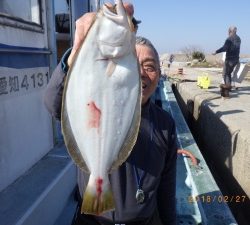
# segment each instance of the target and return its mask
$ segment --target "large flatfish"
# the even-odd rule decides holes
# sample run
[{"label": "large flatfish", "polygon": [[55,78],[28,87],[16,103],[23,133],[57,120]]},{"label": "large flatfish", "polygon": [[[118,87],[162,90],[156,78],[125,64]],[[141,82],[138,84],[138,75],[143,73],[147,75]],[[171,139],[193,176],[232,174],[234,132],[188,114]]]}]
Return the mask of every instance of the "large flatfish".
[{"label": "large flatfish", "polygon": [[67,75],[63,96],[62,115],[62,129],[65,143],[70,155],[74,161],[81,169],[90,173],[89,181],[83,197],[81,212],[98,215],[104,212],[115,208],[114,201],[109,180],[108,175],[112,170],[118,168],[128,157],[136,141],[139,129],[141,109],[141,84],[137,60],[135,52],[135,33],[132,25],[130,16],[127,15],[121,0],[116,0],[116,9],[111,9],[104,4],[97,14],[95,21],[91,27]]}]

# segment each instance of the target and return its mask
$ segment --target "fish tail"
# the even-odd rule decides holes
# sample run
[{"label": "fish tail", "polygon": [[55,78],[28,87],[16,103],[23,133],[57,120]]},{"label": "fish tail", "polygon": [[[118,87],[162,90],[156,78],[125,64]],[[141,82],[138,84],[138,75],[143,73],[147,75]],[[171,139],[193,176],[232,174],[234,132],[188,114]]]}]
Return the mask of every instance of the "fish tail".
[{"label": "fish tail", "polygon": [[104,212],[110,210],[114,209],[114,201],[113,196],[108,178],[107,176],[104,180],[104,178],[98,177],[96,178],[91,175],[90,176],[89,181],[83,197],[83,200],[81,208],[81,213],[97,215],[99,215]]}]

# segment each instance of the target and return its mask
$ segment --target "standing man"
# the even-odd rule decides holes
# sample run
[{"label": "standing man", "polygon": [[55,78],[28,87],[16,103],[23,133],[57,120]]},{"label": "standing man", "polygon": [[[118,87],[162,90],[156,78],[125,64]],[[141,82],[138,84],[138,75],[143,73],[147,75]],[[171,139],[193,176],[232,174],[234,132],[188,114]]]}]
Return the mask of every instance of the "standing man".
[{"label": "standing man", "polygon": [[213,53],[213,55],[216,55],[217,53],[226,52],[226,57],[223,69],[223,74],[224,84],[221,84],[220,86],[223,92],[223,89],[229,91],[231,88],[231,74],[233,71],[236,65],[238,64],[239,60],[240,49],[241,41],[240,37],[236,34],[237,30],[237,27],[233,26],[230,26],[228,32],[228,37],[226,40],[224,45]]}]

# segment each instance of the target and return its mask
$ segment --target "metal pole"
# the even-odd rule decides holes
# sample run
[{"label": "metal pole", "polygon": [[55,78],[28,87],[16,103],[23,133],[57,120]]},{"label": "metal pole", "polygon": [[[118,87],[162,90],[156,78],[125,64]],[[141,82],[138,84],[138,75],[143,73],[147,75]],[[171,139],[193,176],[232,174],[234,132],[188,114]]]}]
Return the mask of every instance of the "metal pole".
[{"label": "metal pole", "polygon": [[[48,44],[48,48],[51,53],[49,56],[49,73],[52,74],[57,64],[57,47],[56,43],[55,26],[55,18],[54,1],[48,0],[44,0],[46,9],[45,11],[46,13],[46,18],[47,34]],[[57,143],[58,135],[55,129],[55,123],[52,119],[53,129],[54,141],[54,145]]]},{"label": "metal pole", "polygon": [[100,0],[96,0],[96,11],[99,11],[100,7]]}]

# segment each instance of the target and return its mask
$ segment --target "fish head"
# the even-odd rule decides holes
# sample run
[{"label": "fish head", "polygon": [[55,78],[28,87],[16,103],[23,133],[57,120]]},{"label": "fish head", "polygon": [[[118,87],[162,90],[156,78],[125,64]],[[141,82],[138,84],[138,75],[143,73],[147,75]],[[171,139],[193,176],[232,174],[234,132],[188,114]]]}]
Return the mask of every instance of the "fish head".
[{"label": "fish head", "polygon": [[122,0],[115,0],[116,5],[114,6],[108,4],[104,4],[101,11],[98,14],[98,18],[100,22],[99,28],[98,30],[97,41],[101,54],[105,58],[118,58],[128,54],[132,51],[134,52],[135,46],[135,31],[131,16],[127,14],[122,2]]},{"label": "fish head", "polygon": [[[103,12],[105,16],[110,18],[110,19],[115,21],[120,24],[126,26],[132,30],[130,31],[135,31],[135,27],[133,23],[132,24],[132,19],[134,11],[133,5],[132,5],[128,3],[123,4],[122,1],[123,0],[116,0],[115,2],[116,4],[114,5],[107,3],[103,5]],[[125,7],[124,7],[126,4],[126,10]]]}]

